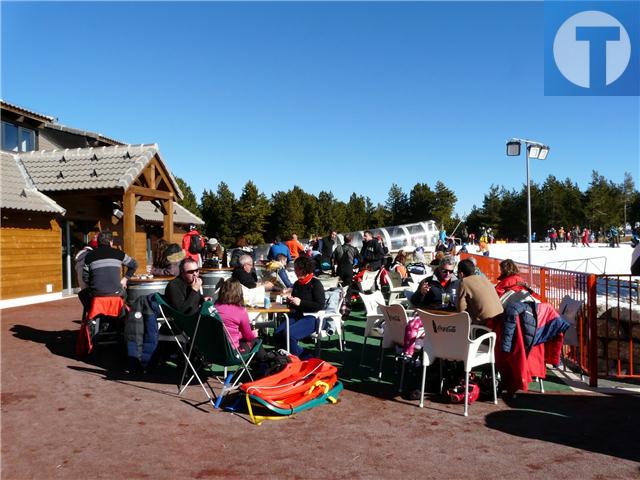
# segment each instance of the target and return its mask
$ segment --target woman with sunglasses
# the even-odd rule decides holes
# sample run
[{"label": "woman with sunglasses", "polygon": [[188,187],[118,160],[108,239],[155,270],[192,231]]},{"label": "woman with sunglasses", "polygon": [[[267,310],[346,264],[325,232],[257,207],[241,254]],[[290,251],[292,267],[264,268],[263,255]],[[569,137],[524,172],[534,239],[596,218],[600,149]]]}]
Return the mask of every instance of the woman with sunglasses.
[{"label": "woman with sunglasses", "polygon": [[422,280],[415,292],[411,297],[411,303],[417,308],[423,307],[434,308],[440,308],[442,305],[442,297],[444,293],[448,294],[453,302],[454,292],[458,290],[458,281],[454,274],[454,260],[450,257],[444,257],[432,275]]}]

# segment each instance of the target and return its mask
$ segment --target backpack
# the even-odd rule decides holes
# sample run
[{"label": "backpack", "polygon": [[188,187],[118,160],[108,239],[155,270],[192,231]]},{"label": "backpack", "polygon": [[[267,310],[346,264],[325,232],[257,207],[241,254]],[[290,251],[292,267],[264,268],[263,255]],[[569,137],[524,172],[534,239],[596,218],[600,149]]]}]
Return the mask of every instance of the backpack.
[{"label": "backpack", "polygon": [[189,247],[189,253],[196,254],[201,254],[203,250],[202,241],[201,235],[195,234],[191,235]]}]

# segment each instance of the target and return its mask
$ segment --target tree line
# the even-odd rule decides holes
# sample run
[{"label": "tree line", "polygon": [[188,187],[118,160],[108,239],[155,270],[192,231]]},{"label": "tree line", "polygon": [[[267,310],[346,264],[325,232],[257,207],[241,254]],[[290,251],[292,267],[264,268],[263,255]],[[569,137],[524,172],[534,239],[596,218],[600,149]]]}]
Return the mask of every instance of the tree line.
[{"label": "tree line", "polygon": [[[519,190],[493,185],[485,195],[481,207],[475,205],[466,219],[460,219],[454,212],[457,199],[456,193],[439,180],[432,187],[425,183],[417,182],[408,193],[395,183],[391,185],[385,203],[373,203],[369,197],[353,192],[346,202],[336,198],[332,192],[322,191],[316,196],[296,186],[287,191],[278,191],[267,197],[251,180],[245,184],[238,198],[224,181],[220,182],[216,190],[205,190],[199,202],[186,181],[177,178],[184,195],[181,205],[202,218],[205,223],[203,233],[220,241],[227,246],[235,245],[237,238],[244,237],[250,245],[271,242],[276,235],[288,240],[293,232],[301,238],[325,234],[330,229],[345,232],[430,220],[450,231],[460,222],[459,232],[478,232],[483,228],[492,228],[496,237],[514,240],[526,239],[527,224],[526,205],[526,185]],[[531,183],[532,228],[540,237],[551,227],[587,226],[593,229],[604,229],[623,223],[625,204],[627,220],[632,223],[640,219],[640,195],[636,189],[631,174],[626,173],[621,184],[610,181],[593,170],[591,182],[584,192],[568,178],[561,181],[550,175],[542,184]]]},{"label": "tree line", "polygon": [[[605,232],[612,226],[620,227],[624,223],[626,209],[626,221],[633,226],[636,221],[640,221],[640,194],[636,189],[631,174],[625,171],[623,183],[616,183],[607,179],[596,171],[592,171],[591,181],[584,192],[568,178],[562,181],[550,174],[542,184],[531,183],[532,232],[536,232],[538,238],[544,238],[544,234],[552,227],[569,229],[575,226],[586,227],[593,231]],[[482,227],[493,228],[495,237],[511,240],[526,240],[527,224],[527,196],[526,185],[519,190],[508,190],[502,186],[493,185],[486,194],[480,207],[475,206],[467,217],[465,226],[469,232],[478,232]]]},{"label": "tree line", "polygon": [[214,237],[227,246],[234,245],[239,237],[243,237],[251,244],[259,244],[272,241],[275,235],[287,240],[293,232],[301,238],[306,238],[312,235],[325,235],[331,228],[341,232],[347,232],[434,219],[440,224],[448,226],[458,222],[453,214],[457,198],[454,192],[438,180],[432,189],[427,183],[417,183],[408,194],[396,184],[391,185],[386,203],[375,203],[367,196],[352,193],[346,202],[336,198],[332,192],[322,191],[317,195],[311,194],[296,186],[287,191],[277,191],[267,198],[251,180],[245,184],[238,198],[225,182],[220,182],[216,190],[205,190],[199,202],[191,189],[183,179],[177,178],[184,197],[180,204],[203,219],[205,223],[203,234]]}]

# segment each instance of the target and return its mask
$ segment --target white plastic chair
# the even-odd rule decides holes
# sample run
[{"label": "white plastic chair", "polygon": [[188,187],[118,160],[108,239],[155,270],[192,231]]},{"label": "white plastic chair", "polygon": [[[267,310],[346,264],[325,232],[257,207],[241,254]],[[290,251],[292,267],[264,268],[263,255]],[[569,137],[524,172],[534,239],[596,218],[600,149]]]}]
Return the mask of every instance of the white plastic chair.
[{"label": "white plastic chair", "polygon": [[[497,396],[495,380],[495,358],[494,351],[496,339],[496,334],[486,327],[471,325],[471,321],[467,312],[462,312],[452,315],[436,315],[420,310],[416,310],[423,324],[425,335],[423,350],[423,368],[420,403],[420,407],[423,408],[426,377],[426,368],[436,359],[461,361],[464,363],[465,381],[464,416],[468,416],[468,387],[469,373],[475,366],[491,363],[493,386],[494,404],[497,404]],[[477,338],[472,339],[479,330],[485,332]]]},{"label": "white plastic chair", "polygon": [[371,291],[379,290],[379,285],[377,285],[376,280],[379,272],[365,271],[362,278],[360,282],[358,282],[358,287],[361,292],[365,293]]},{"label": "white plastic chair", "polygon": [[400,274],[396,271],[388,271],[388,278],[390,291],[389,300],[389,305],[397,304],[408,305],[408,301],[406,297],[404,297],[404,292],[408,288],[402,285],[402,278]]},{"label": "white plastic chair", "polygon": [[383,322],[383,316],[379,307],[385,305],[385,300],[381,291],[376,291],[370,294],[359,293],[365,307],[367,319],[364,331],[364,336],[359,365],[362,364],[368,337],[378,338],[382,341],[382,335],[380,328]]},{"label": "white plastic chair", "polygon": [[[348,287],[341,287],[342,293],[340,304],[338,306],[337,310],[325,310],[312,314],[318,318],[318,327],[316,332],[312,336],[316,341],[316,349],[320,352],[321,342],[323,339],[327,339],[334,335],[337,335],[339,340],[339,348],[342,353],[343,349],[344,341],[342,315],[339,309],[345,296]],[[326,327],[325,321],[330,318],[335,329],[333,333],[329,332]]]},{"label": "white plastic chair", "polygon": [[[380,353],[379,370],[378,377],[382,379],[382,368],[384,355],[383,354],[385,349],[393,347],[403,348],[406,329],[409,321],[405,308],[400,303],[388,306],[379,306],[384,319],[384,330]],[[399,355],[402,361],[402,367],[399,387],[399,391],[402,391],[403,385],[405,366],[408,357],[401,351]]]}]

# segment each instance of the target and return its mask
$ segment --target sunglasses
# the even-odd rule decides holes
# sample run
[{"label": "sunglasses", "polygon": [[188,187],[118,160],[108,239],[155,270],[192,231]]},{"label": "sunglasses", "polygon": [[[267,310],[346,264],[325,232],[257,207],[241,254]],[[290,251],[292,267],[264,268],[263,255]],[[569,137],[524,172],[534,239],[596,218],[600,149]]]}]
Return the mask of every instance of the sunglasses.
[{"label": "sunglasses", "polygon": [[453,274],[454,271],[453,270],[443,269],[443,273],[449,274]]},{"label": "sunglasses", "polygon": [[184,273],[188,274],[192,274],[199,273],[200,269],[194,269],[192,270],[186,270]]}]

